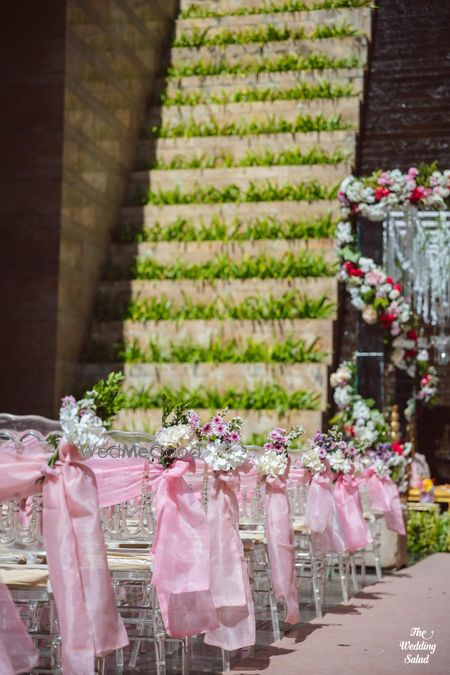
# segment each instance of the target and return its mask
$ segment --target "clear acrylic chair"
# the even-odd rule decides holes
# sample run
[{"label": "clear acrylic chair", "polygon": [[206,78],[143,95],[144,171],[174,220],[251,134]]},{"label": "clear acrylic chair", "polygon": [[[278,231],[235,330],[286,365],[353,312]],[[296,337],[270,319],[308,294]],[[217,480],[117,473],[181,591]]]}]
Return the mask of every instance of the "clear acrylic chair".
[{"label": "clear acrylic chair", "polygon": [[[42,494],[37,494],[24,501],[15,499],[0,503],[0,577],[8,587],[22,619],[39,652],[40,658],[38,666],[32,673],[62,673],[61,660],[61,641],[55,605],[49,582],[42,533]],[[18,453],[26,452],[26,441],[33,438],[41,442],[45,448],[48,436],[61,434],[58,421],[34,415],[20,416],[0,413],[0,453],[2,444],[6,442],[13,442]],[[49,457],[54,448],[48,444]]]},{"label": "clear acrylic chair", "polygon": [[[158,675],[165,675],[167,668],[167,655],[174,657],[181,648],[181,662],[179,670],[183,675],[188,675],[190,663],[190,638],[178,639],[170,638],[165,631],[156,591],[151,582],[152,576],[150,550],[156,529],[156,517],[153,497],[149,484],[150,463],[159,461],[159,453],[152,451],[155,445],[154,436],[142,432],[126,432],[113,430],[105,433],[96,447],[96,452],[114,448],[119,469],[126,470],[126,462],[122,458],[137,456],[143,458],[143,469],[140,495],[134,499],[101,509],[101,519],[112,577],[117,606],[126,627],[131,646],[127,668],[145,667],[149,657],[154,663]],[[125,667],[123,650],[117,650],[115,668],[119,674]],[[145,649],[149,644],[154,646],[154,658]]]}]

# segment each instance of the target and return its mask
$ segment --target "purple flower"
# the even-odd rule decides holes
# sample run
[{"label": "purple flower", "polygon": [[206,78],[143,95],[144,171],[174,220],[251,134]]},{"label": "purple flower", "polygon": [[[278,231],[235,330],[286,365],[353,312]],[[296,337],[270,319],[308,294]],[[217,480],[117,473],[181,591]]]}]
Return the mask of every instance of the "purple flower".
[{"label": "purple flower", "polygon": [[197,429],[200,425],[200,417],[197,412],[193,410],[189,410],[188,417],[189,423],[192,429]]}]

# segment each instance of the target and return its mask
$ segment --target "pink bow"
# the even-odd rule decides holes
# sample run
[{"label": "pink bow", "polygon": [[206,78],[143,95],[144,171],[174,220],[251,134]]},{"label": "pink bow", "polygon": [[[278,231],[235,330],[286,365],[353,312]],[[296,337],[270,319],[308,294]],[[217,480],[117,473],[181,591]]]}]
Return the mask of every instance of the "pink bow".
[{"label": "pink bow", "polygon": [[48,455],[39,443],[33,442],[27,446],[23,454],[18,454],[13,444],[3,444],[0,453],[0,500],[10,499],[14,496],[26,497],[43,490],[43,532],[52,587],[57,609],[62,639],[62,654],[64,673],[70,675],[92,675],[94,671],[94,656],[101,656],[128,644],[125,628],[116,608],[107,561],[104,540],[100,525],[96,482],[93,472],[83,464],[75,447],[65,442],[59,447],[59,459],[55,473],[46,476],[42,486],[37,482],[42,476],[41,468],[47,464]]},{"label": "pink bow", "polygon": [[363,547],[372,542],[372,537],[369,529],[364,517],[361,501],[359,493],[358,482],[355,477],[348,474],[340,474],[337,479],[334,485],[334,494],[337,512],[347,551],[353,551]]},{"label": "pink bow", "polygon": [[404,520],[401,508],[400,498],[398,488],[389,476],[380,478],[373,469],[369,468],[366,473],[366,483],[372,510],[382,512],[388,529],[402,535],[406,535]]},{"label": "pink bow", "polygon": [[238,470],[227,472],[215,472],[214,479],[209,501],[208,516],[210,527],[211,549],[211,591],[219,622],[219,627],[205,634],[205,643],[229,650],[233,650],[253,645],[256,638],[254,609],[247,569],[242,544],[239,533],[239,509],[236,495],[240,482]]},{"label": "pink bow", "polygon": [[336,505],[333,493],[331,479],[328,473],[323,472],[319,474],[314,474],[308,491],[305,515],[305,523],[311,531],[313,544],[316,550],[325,553],[340,553],[346,550],[346,546],[339,521],[338,522]]},{"label": "pink bow", "polygon": [[298,623],[300,619],[299,612],[295,565],[295,553],[294,534],[290,506],[286,491],[286,483],[289,466],[283,476],[277,477],[265,476],[266,487],[265,494],[265,528],[267,540],[268,554],[270,562],[274,592],[276,597],[285,599],[287,611],[285,622],[292,624]]},{"label": "pink bow", "polygon": [[184,475],[188,470],[195,471],[195,461],[176,460],[168,470],[158,465],[151,465],[150,470],[151,487],[156,492],[157,528],[152,550],[154,556],[152,582],[157,590],[165,627],[168,634],[173,637],[182,637],[206,632],[219,626],[210,590],[209,529],[206,513],[196,494],[191,490],[184,479]]}]

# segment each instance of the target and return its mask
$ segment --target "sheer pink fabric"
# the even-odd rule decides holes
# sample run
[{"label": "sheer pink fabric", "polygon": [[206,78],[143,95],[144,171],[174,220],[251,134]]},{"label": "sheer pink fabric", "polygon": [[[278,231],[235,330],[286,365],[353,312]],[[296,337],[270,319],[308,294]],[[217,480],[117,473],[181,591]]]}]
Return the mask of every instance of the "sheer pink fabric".
[{"label": "sheer pink fabric", "polygon": [[188,470],[195,471],[195,462],[177,460],[168,470],[158,465],[151,465],[151,486],[156,496],[157,520],[157,529],[152,548],[154,558],[152,582],[157,590],[165,627],[168,634],[173,637],[183,637],[205,632],[217,628],[219,624],[210,589],[210,547],[209,528],[206,513],[195,492],[190,489],[183,477]]},{"label": "sheer pink fabric", "polygon": [[313,544],[316,550],[325,553],[340,553],[346,551],[346,545],[337,513],[331,478],[327,473],[313,474],[308,492],[305,515],[305,523],[310,529],[312,534]]},{"label": "sheer pink fabric", "polygon": [[239,510],[236,493],[239,489],[239,472],[235,471],[215,473],[209,501],[208,518],[210,526],[211,548],[211,590],[220,626],[216,629],[205,634],[205,643],[229,650],[234,650],[255,644],[255,615],[247,568],[239,532]]},{"label": "sheer pink fabric", "polygon": [[348,474],[339,474],[333,488],[338,517],[345,545],[346,550],[353,551],[363,547],[372,542],[372,537],[368,526],[364,518],[357,478]]},{"label": "sheer pink fabric", "polygon": [[0,673],[3,675],[14,675],[21,673],[28,672],[37,666],[38,662],[38,654],[34,646],[21,621],[16,608],[7,587],[0,580]]},{"label": "sheer pink fabric", "polygon": [[390,477],[381,478],[370,468],[366,475],[366,483],[372,510],[384,513],[386,525],[390,530],[402,535],[406,534],[399,493],[397,486]]},{"label": "sheer pink fabric", "polygon": [[42,475],[41,470],[48,472],[48,455],[38,443],[30,443],[23,454],[18,454],[13,444],[2,444],[0,455],[0,501],[16,496],[26,497],[43,489],[43,531],[52,588],[57,608],[61,631],[63,668],[66,675],[92,675],[94,671],[94,656],[100,656],[128,644],[125,628],[116,608],[107,561],[103,535],[100,527],[97,491],[94,474],[82,462],[75,447],[66,443],[61,444],[58,462],[52,475],[46,474],[43,486],[36,482]]},{"label": "sheer pink fabric", "polygon": [[265,526],[268,554],[271,567],[273,586],[276,598],[285,598],[287,612],[285,622],[295,624],[300,621],[295,566],[295,550],[293,524],[290,506],[286,492],[287,470],[284,476],[277,477],[265,476]]}]

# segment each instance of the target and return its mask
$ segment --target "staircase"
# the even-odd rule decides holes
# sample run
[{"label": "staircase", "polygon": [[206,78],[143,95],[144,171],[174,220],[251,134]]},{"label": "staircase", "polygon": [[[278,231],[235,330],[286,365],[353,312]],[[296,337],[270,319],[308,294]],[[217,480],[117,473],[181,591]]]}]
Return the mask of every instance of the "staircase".
[{"label": "staircase", "polygon": [[154,430],[161,420],[161,394],[165,390],[190,398],[195,408],[228,407],[247,419],[246,438],[255,442],[272,427],[303,423],[308,436],[320,427],[327,400],[328,367],[331,362],[337,287],[333,232],[337,214],[336,187],[353,168],[372,10],[358,2],[322,2],[333,9],[306,8],[292,1],[283,9],[280,3],[270,8],[263,1],[203,0],[192,5],[182,1],[162,100],[149,109],[146,134],[139,143],[137,159],[100,290],[96,318],[80,375],[80,390],[114,369],[123,368],[128,392],[127,408],[119,417],[121,427]]}]

